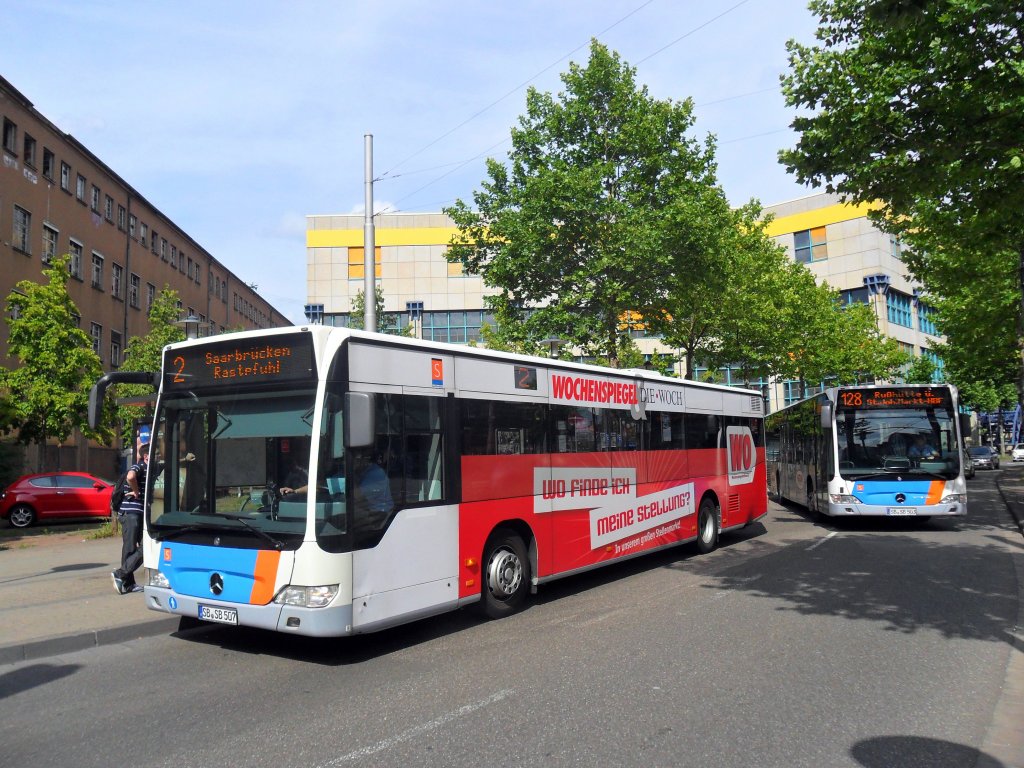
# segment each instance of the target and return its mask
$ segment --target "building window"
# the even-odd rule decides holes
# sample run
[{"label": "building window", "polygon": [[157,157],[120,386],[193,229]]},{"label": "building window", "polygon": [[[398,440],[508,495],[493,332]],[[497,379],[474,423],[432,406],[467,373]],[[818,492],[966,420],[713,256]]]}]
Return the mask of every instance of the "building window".
[{"label": "building window", "polygon": [[104,203],[104,216],[107,221],[113,223],[114,203],[112,196],[106,195]]},{"label": "building window", "polygon": [[168,262],[168,243],[166,238],[160,238],[160,247],[159,252],[161,257],[163,261]]},{"label": "building window", "polygon": [[57,247],[59,232],[51,227],[43,224],[43,242],[42,261],[48,265],[57,254]]},{"label": "building window", "polygon": [[847,306],[858,303],[866,304],[870,302],[870,295],[867,287],[844,290],[840,291],[840,301],[843,306]]},{"label": "building window", "polygon": [[81,280],[82,278],[83,245],[73,240],[69,240],[69,253],[70,257],[69,266],[69,272],[71,276]]},{"label": "building window", "polygon": [[897,259],[902,259],[902,243],[897,237],[890,235],[889,239],[891,256]]},{"label": "building window", "polygon": [[918,327],[921,332],[933,335],[938,335],[934,320],[934,309],[923,301],[919,301],[917,309],[918,311]]},{"label": "building window", "polygon": [[794,233],[794,250],[796,262],[804,263],[826,259],[828,255],[827,250],[826,227],[822,226]]},{"label": "building window", "polygon": [[[180,251],[179,254],[178,268],[180,273],[185,274],[186,268],[186,256],[184,251]],[[193,276],[189,275],[189,279]]]},{"label": "building window", "polygon": [[111,291],[114,296],[118,298],[122,298],[123,276],[123,267],[115,262],[112,266],[112,280]]},{"label": "building window", "polygon": [[932,378],[932,383],[939,383],[945,381],[944,368],[944,361],[932,349],[921,347],[921,357],[928,359],[934,364],[935,368]]},{"label": "building window", "polygon": [[148,236],[148,226],[143,221],[140,225],[140,235],[139,240],[141,244],[145,247],[147,242]]},{"label": "building window", "polygon": [[69,165],[65,162],[61,162],[60,181],[60,186],[63,191],[70,193],[70,178],[71,170]]},{"label": "building window", "polygon": [[28,166],[34,169],[36,166],[36,156],[37,146],[36,141],[32,136],[25,134],[23,145],[24,152],[23,157],[23,162]]},{"label": "building window", "polygon": [[118,205],[118,213],[117,226],[120,231],[125,231],[126,227],[126,217],[127,215],[125,206]]},{"label": "building window", "polygon": [[92,254],[92,273],[91,284],[94,289],[102,290],[103,280],[103,266],[104,258],[99,254],[94,251]]},{"label": "building window", "polygon": [[911,298],[908,296],[897,291],[890,289],[886,295],[886,303],[888,318],[889,322],[898,325],[910,328],[913,328],[911,304]]},{"label": "building window", "polygon": [[110,360],[110,365],[115,368],[119,367],[121,361],[122,341],[121,332],[111,331],[111,337]]},{"label": "building window", "polygon": [[172,244],[170,247],[170,267],[177,270],[178,262],[178,256],[177,247]]},{"label": "building window", "polygon": [[92,211],[96,213],[100,213],[100,199],[101,195],[99,187],[95,185],[92,185],[91,190],[91,199],[90,206]]},{"label": "building window", "polygon": [[97,355],[101,355],[102,343],[102,326],[96,323],[90,323],[90,335],[92,339],[93,350]]},{"label": "building window", "polygon": [[139,275],[133,273],[130,275],[128,299],[130,306],[137,309],[140,307],[139,298],[141,281]]},{"label": "building window", "polygon": [[[362,247],[348,247],[348,279],[362,279],[365,274],[364,255],[366,250]],[[381,278],[381,247],[377,246],[374,250],[375,260],[375,277]]]},{"label": "building window", "polygon": [[152,230],[150,237],[150,246],[151,252],[155,255],[159,255],[159,236],[156,230]]},{"label": "building window", "polygon": [[201,276],[199,266],[197,263],[195,270],[194,281],[197,286],[201,285]]},{"label": "building window", "polygon": [[83,203],[85,202],[86,188],[86,181],[85,177],[78,173],[76,180],[76,199]]},{"label": "building window", "polygon": [[17,154],[17,126],[11,121],[5,118],[3,121],[3,149],[8,152],[13,154]]},{"label": "building window", "polygon": [[147,283],[147,294],[146,308],[147,314],[154,304],[155,298],[156,289],[154,285],[150,283]]},{"label": "building window", "polygon": [[[453,343],[466,343],[470,341],[479,341],[481,337],[480,332],[481,326],[486,322],[493,326],[493,318],[478,310],[471,311],[447,311],[425,312],[422,316],[422,338],[426,340],[442,341]],[[390,328],[381,328],[382,332],[399,333],[411,320],[410,314],[406,312],[396,316]]]},{"label": "building window", "polygon": [[128,231],[130,237],[135,238],[136,232],[137,219],[135,215],[129,215],[128,220]]},{"label": "building window", "polygon": [[43,154],[43,164],[42,169],[44,177],[52,181],[54,180],[55,156],[52,151],[44,147]]},{"label": "building window", "polygon": [[13,239],[12,244],[13,248],[26,254],[30,254],[30,238],[31,214],[27,211],[16,205],[14,206],[13,229]]}]

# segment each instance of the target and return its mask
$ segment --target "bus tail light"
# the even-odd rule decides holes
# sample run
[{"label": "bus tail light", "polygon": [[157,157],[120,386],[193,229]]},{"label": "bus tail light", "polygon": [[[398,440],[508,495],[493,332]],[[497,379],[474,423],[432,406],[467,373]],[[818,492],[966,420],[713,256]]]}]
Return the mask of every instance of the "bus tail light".
[{"label": "bus tail light", "polygon": [[273,601],[278,604],[310,608],[326,607],[337,595],[339,590],[339,584],[305,587],[299,586],[288,586],[281,590]]}]

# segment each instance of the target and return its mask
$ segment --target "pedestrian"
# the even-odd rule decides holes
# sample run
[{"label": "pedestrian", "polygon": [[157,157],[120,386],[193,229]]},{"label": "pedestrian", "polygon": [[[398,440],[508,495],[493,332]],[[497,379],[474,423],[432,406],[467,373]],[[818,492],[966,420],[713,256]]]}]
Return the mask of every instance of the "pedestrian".
[{"label": "pedestrian", "polygon": [[134,572],[141,566],[143,559],[141,541],[143,527],[144,495],[147,479],[150,426],[143,425],[140,429],[136,442],[136,460],[126,475],[126,481],[129,488],[118,512],[122,535],[122,548],[121,567],[111,573],[115,590],[120,594],[143,591],[143,587],[135,582]]}]

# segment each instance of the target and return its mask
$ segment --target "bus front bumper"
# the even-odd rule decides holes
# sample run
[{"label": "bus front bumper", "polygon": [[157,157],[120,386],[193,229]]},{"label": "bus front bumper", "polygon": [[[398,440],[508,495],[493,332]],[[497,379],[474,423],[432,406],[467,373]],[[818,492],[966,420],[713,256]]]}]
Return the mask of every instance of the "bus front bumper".
[{"label": "bus front bumper", "polygon": [[834,517],[870,516],[889,517],[961,517],[967,514],[967,501],[950,502],[931,505],[870,505],[859,503],[836,503],[829,501],[826,515]]},{"label": "bus front bumper", "polygon": [[152,610],[198,619],[213,624],[253,627],[275,631],[317,637],[343,636],[352,634],[352,610],[350,604],[330,605],[324,607],[310,608],[272,603],[265,605],[244,604],[194,597],[178,593],[171,589],[146,585],[145,590],[145,599],[147,607]]}]

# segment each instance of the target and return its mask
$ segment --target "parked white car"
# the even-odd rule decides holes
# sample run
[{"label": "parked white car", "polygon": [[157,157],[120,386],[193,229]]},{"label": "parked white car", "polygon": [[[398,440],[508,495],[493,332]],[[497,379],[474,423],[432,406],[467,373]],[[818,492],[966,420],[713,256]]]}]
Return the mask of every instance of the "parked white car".
[{"label": "parked white car", "polygon": [[1013,448],[1011,452],[1011,458],[1013,462],[1024,462],[1024,443],[1017,443]]}]

